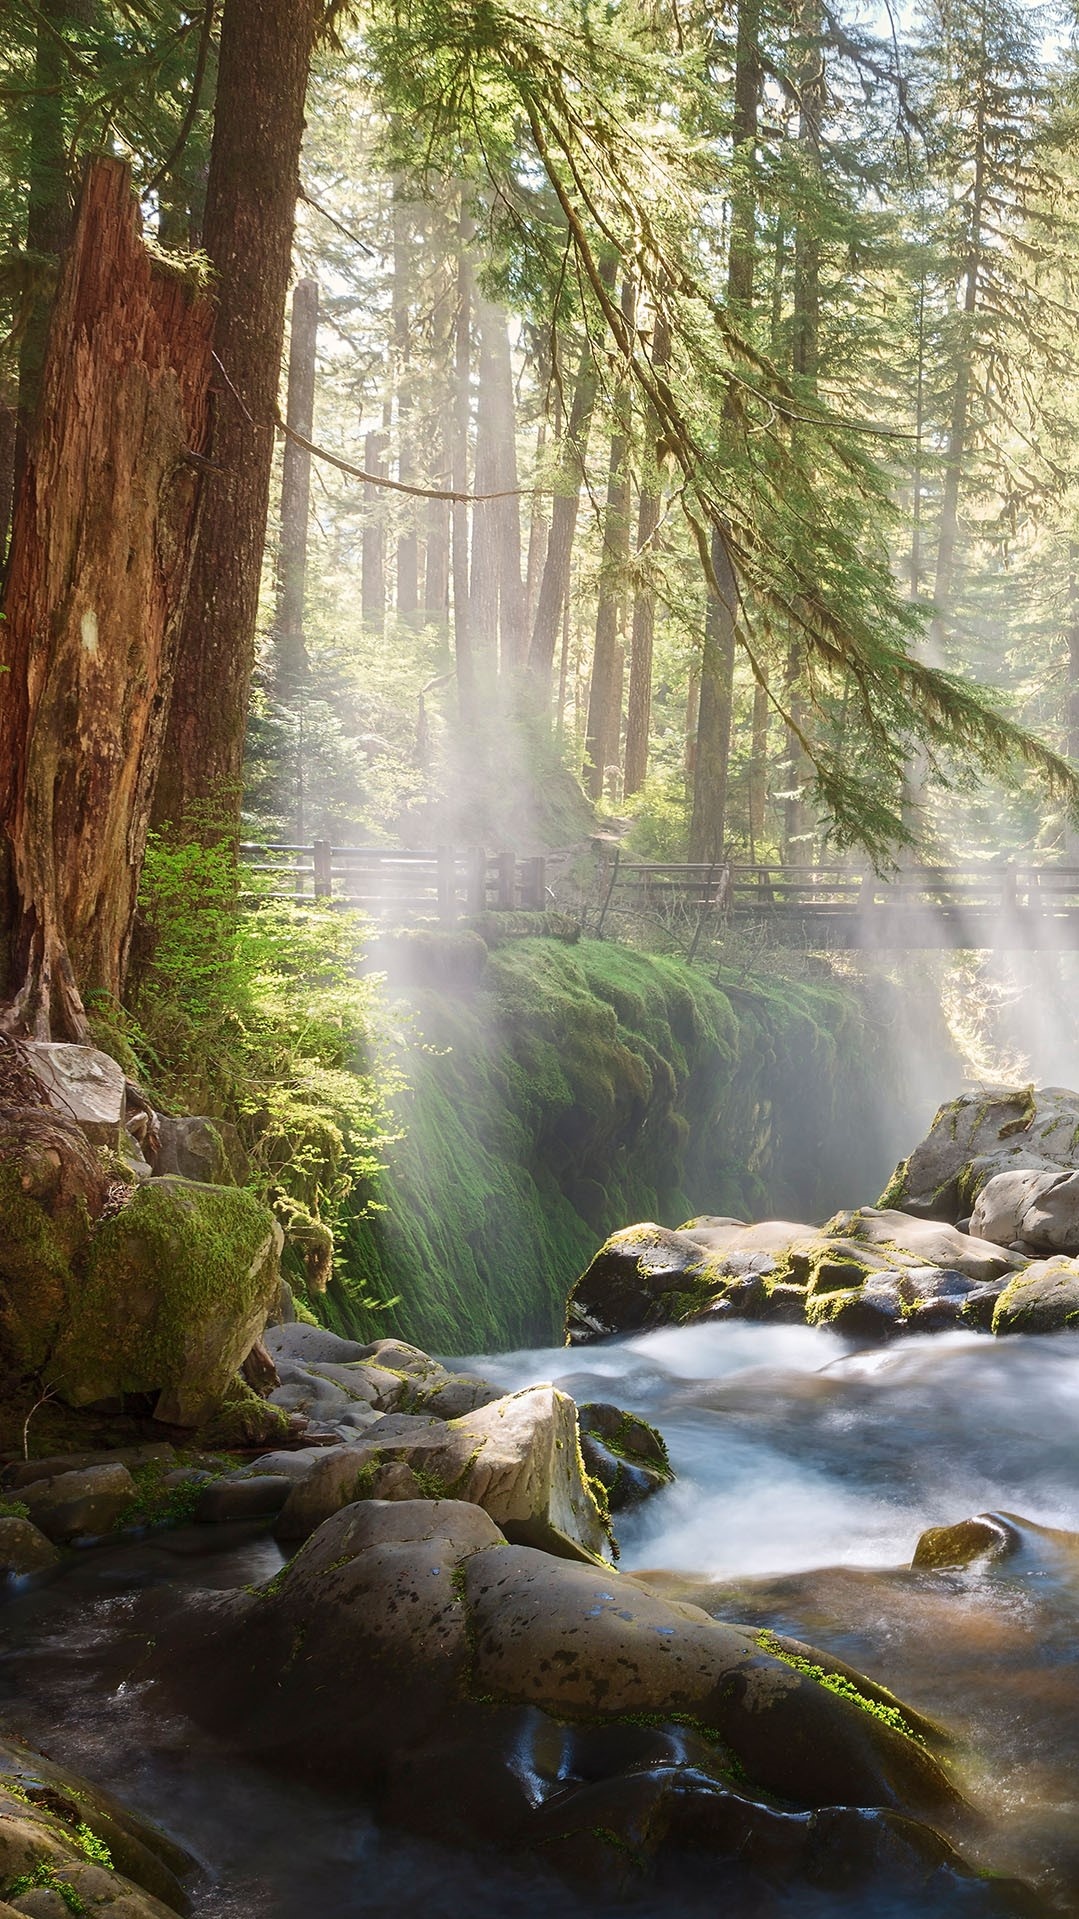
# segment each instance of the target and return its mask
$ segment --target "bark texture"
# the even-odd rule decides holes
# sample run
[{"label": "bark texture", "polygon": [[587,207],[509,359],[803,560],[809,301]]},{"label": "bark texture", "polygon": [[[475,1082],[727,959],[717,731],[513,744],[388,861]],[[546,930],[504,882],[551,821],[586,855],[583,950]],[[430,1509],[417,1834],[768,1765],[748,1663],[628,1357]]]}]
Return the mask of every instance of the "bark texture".
[{"label": "bark texture", "polygon": [[[305,678],[308,664],[305,644],[304,613],[312,457],[306,448],[287,438],[282,458],[281,527],[278,555],[277,600],[274,633],[277,684],[280,697],[288,698]],[[286,423],[297,434],[310,441],[313,430],[317,335],[319,315],[319,287],[316,281],[307,277],[297,283],[293,293]]]},{"label": "bark texture", "polygon": [[154,809],[156,821],[205,825],[211,813],[215,835],[238,825],[242,760],[267,512],[307,78],[316,29],[323,13],[321,0],[226,0],[222,18],[215,120],[202,241],[218,278],[209,456],[216,471],[207,475],[166,743]]},{"label": "bark texture", "polygon": [[90,990],[119,996],[175,659],[177,634],[195,523],[197,477],[185,454],[200,451],[206,431],[212,307],[178,276],[152,259],[144,247],[127,167],[100,159],[87,174],[73,243],[58,292],[43,371],[41,400],[16,510],[0,640],[4,695],[0,710],[0,827],[7,863],[8,1027],[42,1037],[83,1038],[87,1029],[82,997]]}]

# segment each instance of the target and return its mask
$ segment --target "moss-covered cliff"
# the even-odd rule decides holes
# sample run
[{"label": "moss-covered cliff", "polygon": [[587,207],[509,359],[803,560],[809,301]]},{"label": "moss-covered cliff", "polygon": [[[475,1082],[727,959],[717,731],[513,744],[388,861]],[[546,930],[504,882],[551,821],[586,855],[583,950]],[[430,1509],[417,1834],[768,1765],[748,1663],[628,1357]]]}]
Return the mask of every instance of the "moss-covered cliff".
[{"label": "moss-covered cliff", "polygon": [[[876,1192],[894,1157],[894,1140],[916,1131],[922,1115],[897,1086],[873,1009],[855,989],[828,982],[713,982],[701,971],[604,942],[528,938],[505,941],[489,953],[477,935],[400,939],[385,954],[392,988],[406,978],[415,1027],[399,1114],[403,1134],[374,1193],[375,1209],[349,1223],[337,1278],[316,1308],[335,1329],[368,1337],[394,1332],[443,1353],[558,1340],[567,1288],[610,1229],[645,1216],[672,1225],[694,1213],[821,1215]],[[375,1309],[363,1299],[396,1302]]]}]

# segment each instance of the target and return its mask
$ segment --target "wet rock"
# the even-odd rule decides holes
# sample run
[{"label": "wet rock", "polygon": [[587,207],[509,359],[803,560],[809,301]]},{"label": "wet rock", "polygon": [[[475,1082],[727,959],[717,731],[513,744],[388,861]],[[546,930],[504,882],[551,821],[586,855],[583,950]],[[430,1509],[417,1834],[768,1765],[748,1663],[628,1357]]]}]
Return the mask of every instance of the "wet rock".
[{"label": "wet rock", "polygon": [[23,1056],[46,1092],[53,1107],[77,1125],[91,1144],[119,1150],[126,1116],[125,1076],[122,1067],[106,1053],[86,1045],[35,1041],[22,1042]]},{"label": "wet rock", "polygon": [[578,1407],[582,1454],[589,1472],[604,1485],[610,1510],[615,1512],[637,1503],[674,1480],[667,1448],[659,1432],[644,1420],[605,1402],[591,1402]]},{"label": "wet rock", "polygon": [[167,1178],[149,1181],[120,1213],[106,1221],[95,1234],[52,1364],[51,1377],[71,1404],[81,1406],[137,1394],[156,1394],[155,1417],[177,1426],[198,1426],[220,1405],[239,1366],[263,1328],[278,1291],[281,1230],[269,1212],[247,1192]]},{"label": "wet rock", "polygon": [[1043,1333],[1067,1330],[1079,1330],[1079,1261],[1059,1259],[1031,1264],[1002,1289],[993,1314],[992,1330],[997,1336],[1015,1333]]},{"label": "wet rock", "polygon": [[608,1550],[608,1529],[581,1465],[575,1403],[551,1386],[537,1386],[500,1399],[460,1419],[448,1422],[399,1414],[388,1415],[372,1426],[356,1446],[331,1450],[293,1490],[278,1522],[279,1538],[303,1538],[342,1507],[361,1499],[412,1498],[425,1491],[433,1498],[449,1497],[481,1506],[511,1536],[540,1543],[549,1551],[597,1560]]},{"label": "wet rock", "polygon": [[[0,1880],[15,1911],[46,1915],[52,1910],[41,1902],[42,1895],[58,1896],[65,1919],[72,1912],[114,1914],[116,1919],[172,1919],[191,1910],[181,1879],[193,1869],[194,1861],[160,1832],[85,1779],[16,1742],[0,1737]],[[87,1839],[107,1849],[113,1870],[87,1857]],[[15,1889],[21,1877],[35,1882],[21,1892]]]},{"label": "wet rock", "polygon": [[19,1490],[19,1498],[27,1507],[33,1524],[52,1541],[59,1542],[81,1537],[102,1535],[111,1531],[125,1509],[136,1497],[136,1484],[125,1465],[112,1463],[61,1473],[24,1484]]},{"label": "wet rock", "polygon": [[0,1577],[20,1578],[46,1571],[59,1562],[60,1554],[44,1533],[28,1519],[14,1515],[0,1515]]},{"label": "wet rock", "polygon": [[806,1318],[808,1323],[817,1326],[827,1326],[841,1335],[861,1341],[875,1341],[889,1338],[903,1329],[905,1321],[902,1301],[895,1280],[889,1274],[881,1284],[872,1283],[860,1288],[818,1293],[807,1303]]},{"label": "wet rock", "polygon": [[1014,1555],[1020,1550],[1022,1542],[1020,1531],[1007,1517],[993,1514],[983,1514],[950,1526],[927,1529],[919,1538],[911,1564],[913,1570],[963,1568],[982,1561],[997,1561]]},{"label": "wet rock", "polygon": [[927,1746],[934,1730],[870,1682],[798,1643],[715,1622],[694,1606],[664,1601],[633,1578],[508,1544],[486,1513],[457,1501],[365,1502],[341,1510],[313,1535],[280,1575],[259,1593],[206,1600],[201,1621],[188,1612],[177,1643],[159,1646],[153,1668],[163,1687],[183,1687],[185,1703],[234,1750],[256,1753],[276,1771],[331,1778],[396,1822],[435,1836],[543,1853],[587,1881],[590,1865],[579,1848],[598,1830],[629,1837],[641,1865],[664,1848],[668,1828],[678,1857],[689,1833],[707,1856],[747,1871],[746,1837],[754,1834],[752,1868],[765,1876],[808,1874],[811,1855],[823,1874],[843,1872],[843,1846],[811,1821],[813,1808],[843,1807],[852,1823],[850,1860],[865,1857],[854,1836],[879,1809],[940,1815],[955,1807],[955,1794]]},{"label": "wet rock", "polygon": [[610,1236],[572,1290],[567,1306],[566,1331],[571,1343],[617,1332],[631,1332],[667,1322],[673,1315],[669,1296],[691,1294],[694,1277],[701,1268],[704,1250],[696,1238],[646,1222]]}]

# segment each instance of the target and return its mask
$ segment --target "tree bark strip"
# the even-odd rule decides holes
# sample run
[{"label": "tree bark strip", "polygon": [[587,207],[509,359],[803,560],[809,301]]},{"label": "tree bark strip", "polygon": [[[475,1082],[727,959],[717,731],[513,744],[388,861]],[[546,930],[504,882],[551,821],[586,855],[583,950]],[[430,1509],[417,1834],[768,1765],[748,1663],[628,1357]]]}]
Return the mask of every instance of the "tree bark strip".
[{"label": "tree bark strip", "polygon": [[[304,627],[304,609],[310,502],[311,456],[306,448],[287,438],[283,453],[280,533],[274,638],[278,695],[287,700],[305,678],[308,666]],[[308,440],[312,439],[320,288],[314,279],[299,280],[293,292],[286,421],[291,429]]]},{"label": "tree bark strip", "polygon": [[207,427],[212,305],[144,249],[129,170],[117,160],[99,160],[86,175],[76,233],[55,305],[42,379],[41,401],[16,512],[0,640],[4,695],[0,708],[0,828],[7,856],[8,1030],[77,1040],[86,1037],[85,995],[120,997],[156,772],[159,760],[195,524],[197,481],[187,453],[200,453]]},{"label": "tree bark strip", "polygon": [[213,838],[238,832],[242,764],[266,523],[307,79],[316,30],[324,11],[320,0],[226,0],[222,18],[215,119],[202,241],[216,273],[215,365],[209,453],[216,472],[207,474],[165,748],[154,808],[155,821]]}]

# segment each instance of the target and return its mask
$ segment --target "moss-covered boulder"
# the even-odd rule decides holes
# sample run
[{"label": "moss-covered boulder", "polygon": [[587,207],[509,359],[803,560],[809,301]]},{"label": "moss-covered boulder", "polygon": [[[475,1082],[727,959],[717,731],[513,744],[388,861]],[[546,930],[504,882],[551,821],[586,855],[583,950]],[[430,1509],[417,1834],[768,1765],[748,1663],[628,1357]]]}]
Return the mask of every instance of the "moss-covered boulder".
[{"label": "moss-covered boulder", "polygon": [[139,1395],[153,1396],[155,1417],[169,1423],[195,1427],[222,1402],[235,1372],[263,1328],[278,1295],[281,1231],[269,1212],[247,1192],[170,1178],[148,1181],[121,1211],[101,1225],[94,1236],[50,1366],[51,1378],[72,1405],[81,1406]]},{"label": "moss-covered boulder", "polygon": [[589,1402],[578,1407],[582,1455],[589,1473],[603,1485],[612,1513],[633,1505],[672,1482],[674,1476],[666,1443],[658,1430],[639,1416],[604,1402]]},{"label": "moss-covered boulder", "polygon": [[42,1368],[53,1349],[66,1312],[73,1265],[88,1249],[93,1228],[105,1205],[109,1187],[105,1168],[77,1124],[45,1108],[24,1108],[0,1113],[0,1375],[17,1378]]},{"label": "moss-covered boulder", "polygon": [[1067,1330],[1079,1331],[1079,1261],[1059,1259],[1032,1263],[1000,1292],[993,1315],[992,1330],[997,1335],[1017,1333],[1043,1333]]},{"label": "moss-covered boulder", "polygon": [[[961,1096],[939,1108],[928,1134],[897,1169],[879,1205],[931,1219],[958,1222],[970,1217],[984,1188],[1001,1173],[1019,1172],[1054,1175],[1079,1168],[1079,1094],[1064,1088],[996,1087]],[[1020,1195],[1002,1192],[998,1208],[1000,1227],[984,1235],[1006,1245],[1027,1236],[1014,1228],[1021,1222],[1007,1217],[1006,1199]],[[1048,1241],[1033,1249],[1050,1250]],[[1006,1225],[1011,1238],[1000,1237]]]}]

